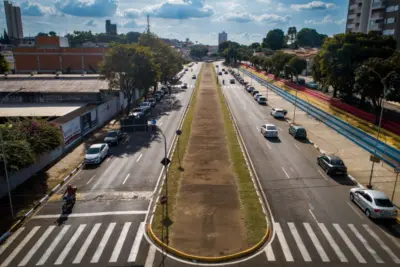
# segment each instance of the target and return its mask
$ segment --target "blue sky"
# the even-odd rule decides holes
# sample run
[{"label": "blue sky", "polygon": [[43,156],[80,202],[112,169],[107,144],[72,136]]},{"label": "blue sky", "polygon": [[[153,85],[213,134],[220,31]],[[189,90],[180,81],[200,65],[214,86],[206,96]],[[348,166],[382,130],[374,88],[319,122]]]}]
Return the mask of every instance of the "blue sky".
[{"label": "blue sky", "polygon": [[[296,26],[298,30],[304,27],[315,28],[318,32],[330,35],[343,32],[345,27],[345,19],[347,12],[347,1],[333,0],[316,1],[302,0],[147,0],[14,0],[12,4],[21,6],[25,36],[34,36],[38,32],[54,31],[61,35],[77,30],[90,30],[94,32],[105,32],[105,20],[109,19],[118,24],[118,32],[138,31],[143,32],[145,28],[147,13],[151,18],[151,30],[161,37],[168,38],[174,38],[182,40],[189,38],[200,43],[217,45],[217,33],[223,31],[228,32],[228,39],[245,44],[249,44],[256,41],[260,42],[268,31],[275,28],[282,28],[286,33],[288,26]],[[0,26],[6,29],[3,1],[0,2]]]}]

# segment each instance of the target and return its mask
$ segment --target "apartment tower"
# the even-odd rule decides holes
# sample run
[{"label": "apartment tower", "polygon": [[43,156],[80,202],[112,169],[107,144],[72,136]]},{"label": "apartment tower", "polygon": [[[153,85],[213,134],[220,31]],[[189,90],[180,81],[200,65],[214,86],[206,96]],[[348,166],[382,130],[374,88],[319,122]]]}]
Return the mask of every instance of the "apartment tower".
[{"label": "apartment tower", "polygon": [[367,33],[370,31],[377,31],[384,35],[393,36],[400,48],[400,0],[350,0],[349,3],[346,27],[346,33],[353,32],[358,32]]},{"label": "apartment tower", "polygon": [[228,40],[227,33],[224,32],[224,31],[221,33],[219,33],[218,38],[218,43],[219,45],[224,42]]},{"label": "apartment tower", "polygon": [[23,39],[23,31],[21,15],[20,7],[14,6],[13,7],[12,3],[8,1],[4,1],[4,7],[6,19],[7,27],[7,33],[10,39],[15,40],[19,40]]}]

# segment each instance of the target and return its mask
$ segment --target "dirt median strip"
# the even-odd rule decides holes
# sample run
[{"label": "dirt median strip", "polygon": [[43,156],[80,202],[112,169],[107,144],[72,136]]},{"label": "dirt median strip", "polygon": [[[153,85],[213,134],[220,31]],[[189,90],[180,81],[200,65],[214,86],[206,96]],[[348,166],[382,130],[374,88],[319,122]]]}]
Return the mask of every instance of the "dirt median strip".
[{"label": "dirt median strip", "polygon": [[[173,170],[178,168],[176,161],[176,150],[170,168],[169,181],[169,211],[173,224],[170,228],[171,233],[169,238],[171,247],[189,254],[207,257],[217,257],[243,252],[264,238],[267,227],[267,222],[238,139],[229,111],[220,87],[216,85],[216,75],[212,64],[208,64],[199,76],[193,101],[183,125],[192,130],[185,132],[188,134],[184,140],[180,139],[180,155],[184,155],[183,166],[184,172],[175,172],[176,176],[171,175]],[[159,205],[156,211],[152,226],[157,236],[161,236],[162,207]],[[199,89],[199,80],[202,84]]]}]

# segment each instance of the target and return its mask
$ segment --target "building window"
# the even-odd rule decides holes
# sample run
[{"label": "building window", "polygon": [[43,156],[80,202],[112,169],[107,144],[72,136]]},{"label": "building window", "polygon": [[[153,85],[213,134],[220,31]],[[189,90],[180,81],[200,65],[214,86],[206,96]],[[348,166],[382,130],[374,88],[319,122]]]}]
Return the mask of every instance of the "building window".
[{"label": "building window", "polygon": [[396,18],[395,17],[392,17],[385,19],[385,24],[391,24],[395,22],[396,20]]},{"label": "building window", "polygon": [[399,5],[393,5],[395,6],[390,6],[386,8],[386,12],[392,12],[400,10],[399,9]]},{"label": "building window", "polygon": [[383,35],[394,35],[395,31],[394,29],[387,29],[383,31]]}]

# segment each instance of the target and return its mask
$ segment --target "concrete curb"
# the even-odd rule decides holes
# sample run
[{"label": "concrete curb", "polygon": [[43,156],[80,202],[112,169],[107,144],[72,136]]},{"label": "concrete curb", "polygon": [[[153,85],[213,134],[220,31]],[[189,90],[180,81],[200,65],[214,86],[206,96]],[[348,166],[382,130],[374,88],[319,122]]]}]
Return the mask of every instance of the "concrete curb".
[{"label": "concrete curb", "polygon": [[3,244],[21,225],[40,207],[58,190],[60,189],[62,185],[66,183],[75,173],[79,171],[79,169],[83,166],[84,162],[81,162],[78,166],[78,167],[74,169],[71,173],[64,178],[63,181],[58,184],[31,209],[19,220],[5,233],[0,237],[0,244]]}]

